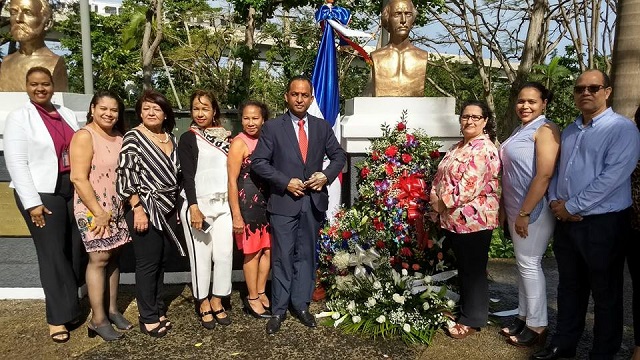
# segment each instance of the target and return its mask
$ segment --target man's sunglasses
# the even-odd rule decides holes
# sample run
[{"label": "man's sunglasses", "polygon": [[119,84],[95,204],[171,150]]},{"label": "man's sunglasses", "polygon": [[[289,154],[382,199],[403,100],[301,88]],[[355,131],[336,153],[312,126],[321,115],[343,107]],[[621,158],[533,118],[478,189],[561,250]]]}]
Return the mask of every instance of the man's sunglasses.
[{"label": "man's sunglasses", "polygon": [[577,94],[582,94],[586,89],[589,93],[594,94],[601,90],[602,89],[606,87],[602,85],[590,85],[588,86],[574,86],[574,93]]}]

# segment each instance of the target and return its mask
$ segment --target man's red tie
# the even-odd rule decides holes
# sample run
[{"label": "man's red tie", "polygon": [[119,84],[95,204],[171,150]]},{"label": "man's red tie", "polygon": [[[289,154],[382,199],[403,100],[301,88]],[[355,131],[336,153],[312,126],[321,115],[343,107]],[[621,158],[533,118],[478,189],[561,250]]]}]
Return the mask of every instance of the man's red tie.
[{"label": "man's red tie", "polygon": [[298,131],[299,145],[303,161],[306,162],[307,153],[308,149],[308,141],[306,133],[304,129],[304,125],[305,121],[303,120],[299,120],[298,123],[299,129]]}]

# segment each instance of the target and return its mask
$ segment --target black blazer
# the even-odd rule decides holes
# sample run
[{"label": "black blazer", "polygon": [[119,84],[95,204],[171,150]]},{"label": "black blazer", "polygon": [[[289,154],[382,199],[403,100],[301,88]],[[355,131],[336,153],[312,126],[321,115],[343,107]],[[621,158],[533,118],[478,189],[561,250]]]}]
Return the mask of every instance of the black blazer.
[{"label": "black blazer", "polygon": [[[326,176],[329,184],[338,176],[346,162],[346,153],[341,147],[328,123],[324,120],[308,115],[308,150],[306,163],[302,161],[302,157],[290,114],[289,111],[283,115],[264,123],[257,146],[251,157],[253,171],[269,183],[271,192],[267,209],[271,213],[288,216],[295,216],[301,211],[301,197],[296,197],[287,191],[287,186],[292,178],[298,178],[305,182],[315,172],[322,171]],[[328,207],[328,188],[324,186],[321,191],[308,190],[315,208],[323,213]],[[326,169],[322,170],[325,154],[331,162]]]}]

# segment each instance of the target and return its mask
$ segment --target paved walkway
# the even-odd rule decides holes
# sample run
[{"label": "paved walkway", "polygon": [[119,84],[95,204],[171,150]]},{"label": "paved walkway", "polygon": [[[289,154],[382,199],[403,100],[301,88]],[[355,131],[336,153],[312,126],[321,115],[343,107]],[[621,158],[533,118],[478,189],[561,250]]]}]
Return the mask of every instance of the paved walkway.
[{"label": "paved walkway", "polygon": [[[190,290],[186,285],[168,287],[167,295],[170,305],[169,315],[175,325],[170,334],[161,339],[153,339],[140,333],[137,329],[129,331],[123,340],[107,343],[98,338],[88,339],[85,325],[72,332],[72,337],[68,344],[58,345],[49,340],[44,318],[44,302],[39,300],[21,301],[0,301],[0,359],[7,359],[185,359],[205,358],[216,359],[393,359],[527,359],[532,351],[519,349],[506,344],[503,338],[497,334],[498,325],[491,325],[471,337],[461,341],[452,340],[439,331],[431,347],[419,345],[407,346],[397,341],[345,335],[332,328],[322,327],[313,330],[304,327],[298,321],[288,318],[280,332],[274,336],[267,336],[264,331],[265,321],[242,315],[239,291],[234,290],[231,299],[231,316],[234,322],[231,326],[208,331],[199,325],[194,313]],[[491,297],[501,300],[492,311],[513,309],[517,304],[514,261],[510,260],[490,260],[489,272],[492,279],[490,287]],[[546,259],[544,264],[547,275],[551,326],[555,324],[557,272],[554,259]],[[625,296],[625,329],[623,347],[617,359],[629,359],[632,349],[632,336],[630,306],[630,284],[628,281]],[[132,286],[123,286],[119,301],[127,319],[136,320],[137,313]],[[592,334],[593,317],[589,316],[577,359],[586,359]],[[312,311],[319,311],[322,305],[314,303]],[[87,300],[83,299],[83,307],[88,314]]]}]

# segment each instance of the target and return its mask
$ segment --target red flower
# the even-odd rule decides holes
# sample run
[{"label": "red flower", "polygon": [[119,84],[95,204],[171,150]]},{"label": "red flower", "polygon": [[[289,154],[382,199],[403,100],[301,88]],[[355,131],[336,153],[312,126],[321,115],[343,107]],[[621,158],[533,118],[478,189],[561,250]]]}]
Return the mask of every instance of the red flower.
[{"label": "red flower", "polygon": [[374,228],[377,230],[384,230],[384,225],[378,218],[374,218],[373,220]]},{"label": "red flower", "polygon": [[332,258],[332,256],[328,255],[325,257],[325,261],[330,262],[331,262]]},{"label": "red flower", "polygon": [[380,240],[379,239],[376,243],[376,247],[379,249],[381,249],[385,248],[385,244],[384,241]]},{"label": "red flower", "polygon": [[404,153],[401,157],[403,162],[407,164],[412,161],[412,156],[410,154]]},{"label": "red flower", "polygon": [[405,262],[402,263],[402,268],[407,269],[409,268],[409,264]]},{"label": "red flower", "polygon": [[397,154],[398,150],[397,146],[393,145],[390,145],[385,151],[385,155],[389,157],[393,157]]},{"label": "red flower", "polygon": [[352,237],[352,233],[349,231],[343,231],[342,236],[342,238],[346,240],[346,239],[350,239]]},{"label": "red flower", "polygon": [[392,255],[389,259],[391,265],[394,265],[396,261],[395,257],[393,256]]},{"label": "red flower", "polygon": [[442,252],[438,252],[437,255],[438,260],[442,260],[443,258],[443,254]]},{"label": "red flower", "polygon": [[380,159],[380,155],[378,151],[373,151],[371,155],[372,160],[376,161]]},{"label": "red flower", "polygon": [[437,150],[435,150],[430,153],[430,156],[432,159],[436,159],[440,157],[440,152]]},{"label": "red flower", "polygon": [[412,134],[407,133],[406,135],[406,139],[408,143],[411,143],[415,141],[415,136]]},{"label": "red flower", "polygon": [[369,168],[365,167],[361,169],[360,174],[363,179],[367,177],[370,172]]},{"label": "red flower", "polygon": [[392,176],[394,172],[394,165],[390,163],[387,163],[385,166],[385,170],[387,175],[390,176]]},{"label": "red flower", "polygon": [[406,124],[402,122],[399,122],[397,125],[397,130],[402,131],[406,129]]},{"label": "red flower", "polygon": [[419,264],[413,264],[412,267],[413,270],[416,271],[420,270],[420,268],[421,268]]},{"label": "red flower", "polygon": [[400,254],[405,257],[411,257],[413,255],[411,249],[407,247],[402,247],[400,250]]}]

